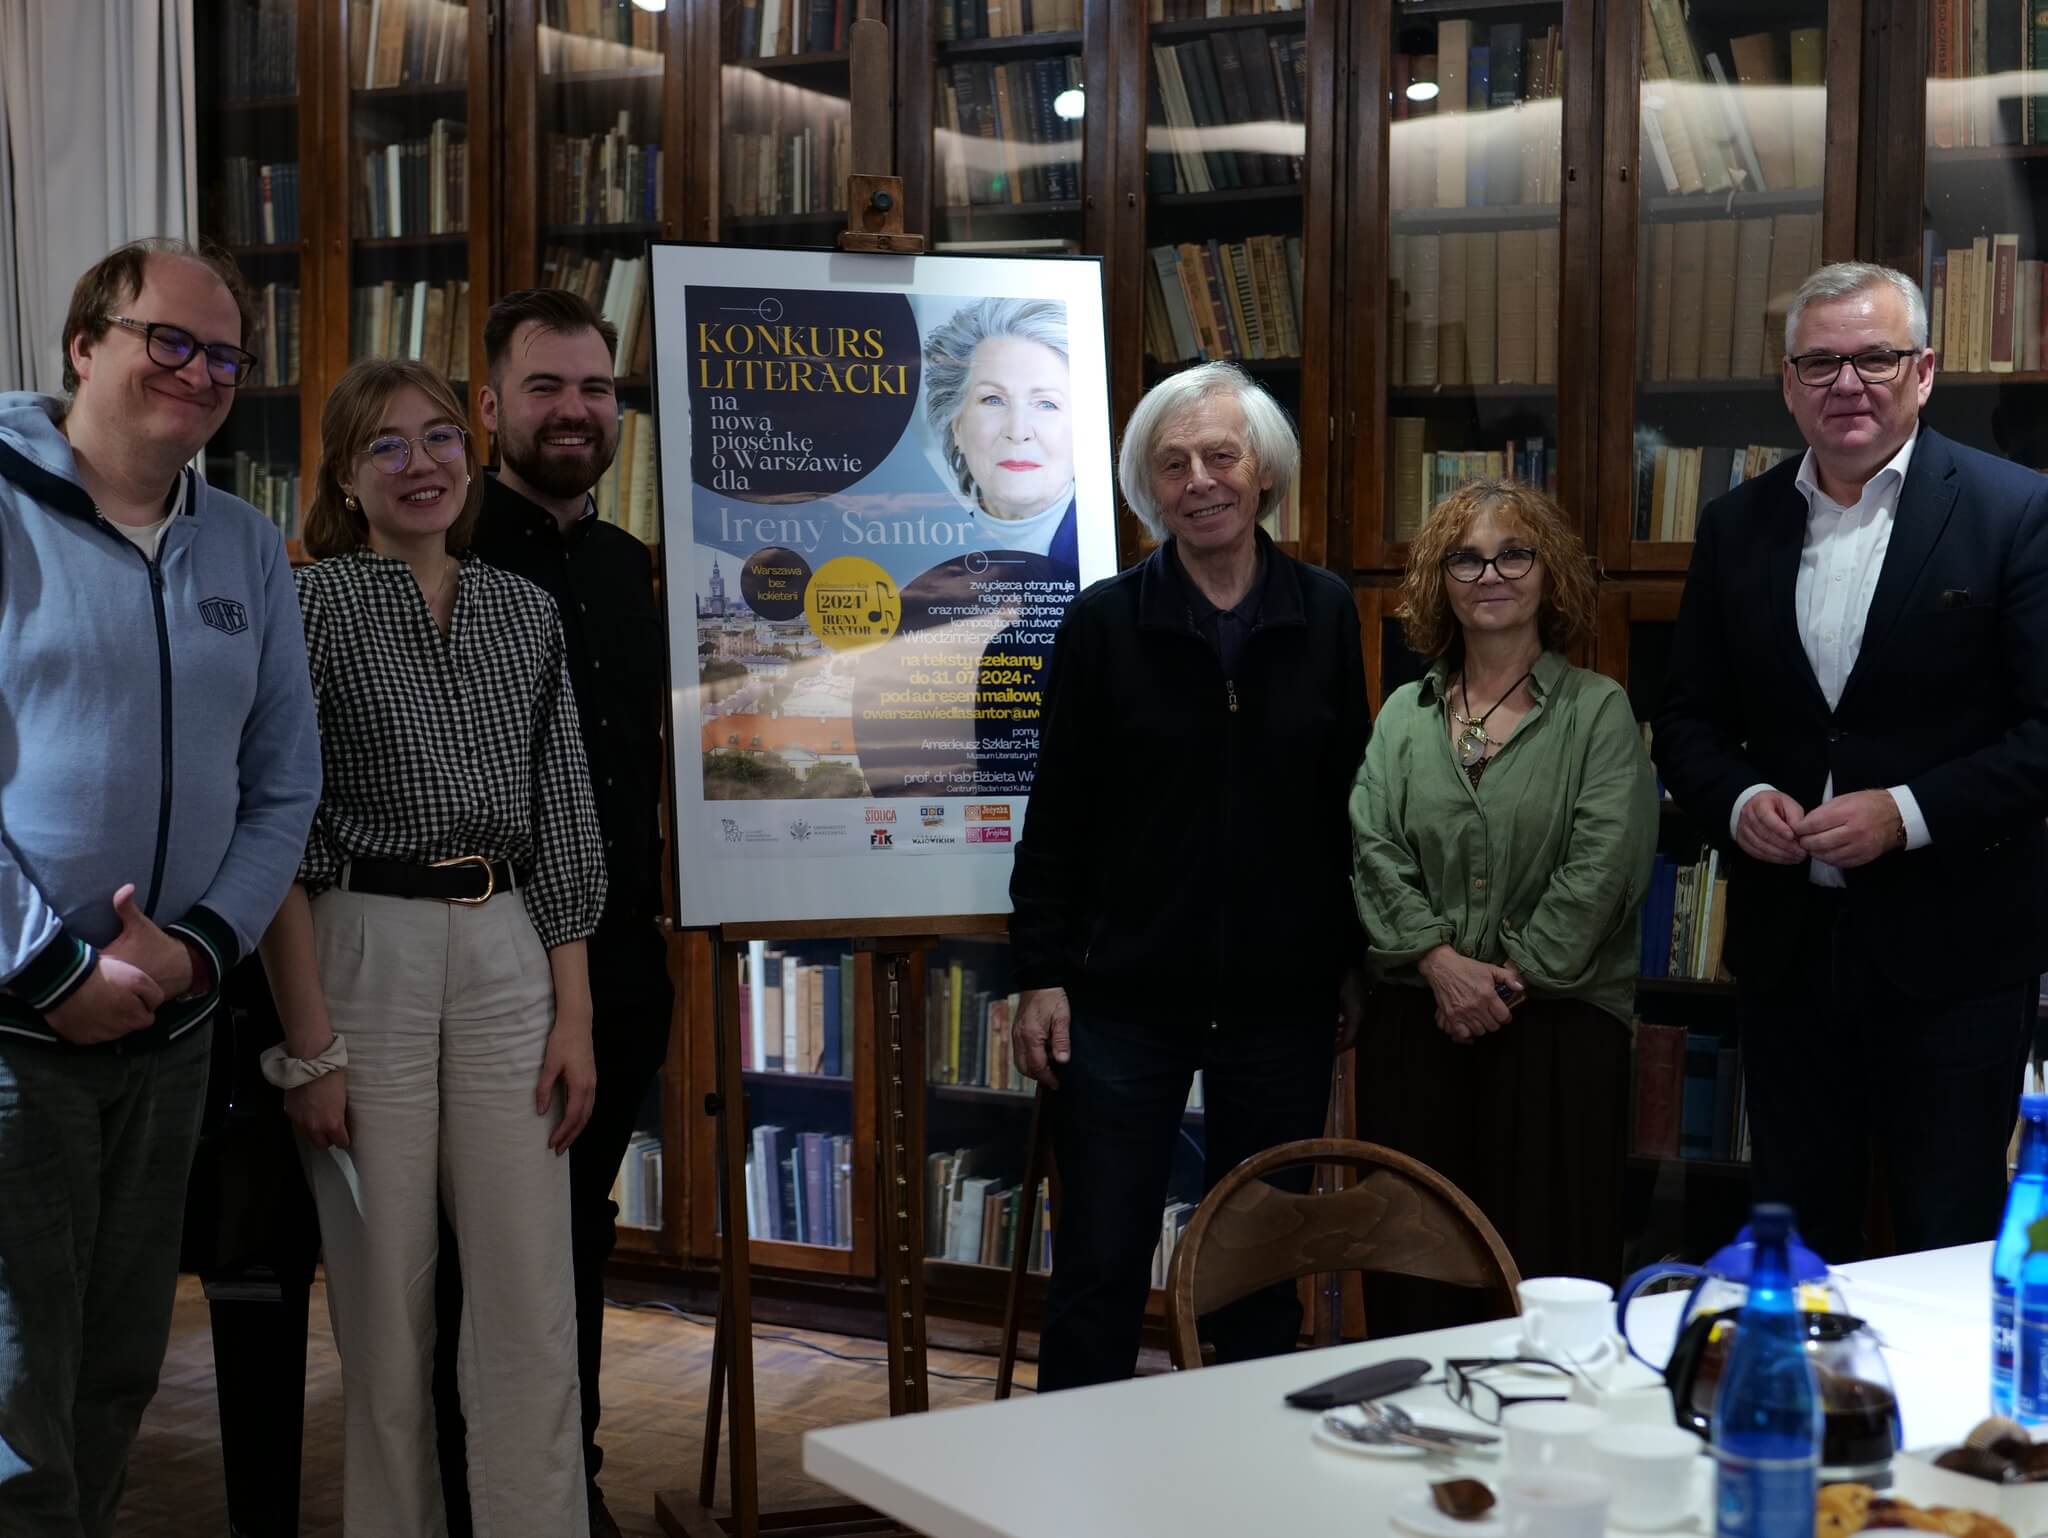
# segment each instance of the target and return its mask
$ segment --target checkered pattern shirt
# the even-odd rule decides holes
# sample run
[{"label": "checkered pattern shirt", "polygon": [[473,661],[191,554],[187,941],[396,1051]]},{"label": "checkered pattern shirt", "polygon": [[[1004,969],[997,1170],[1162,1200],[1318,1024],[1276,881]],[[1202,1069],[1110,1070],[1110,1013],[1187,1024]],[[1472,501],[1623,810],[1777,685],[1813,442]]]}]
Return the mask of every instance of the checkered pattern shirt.
[{"label": "checkered pattern shirt", "polygon": [[450,631],[442,636],[406,563],[360,550],[297,572],[323,752],[325,784],[298,876],[311,896],[337,885],[346,861],[372,858],[423,864],[470,854],[510,861],[539,937],[549,949],[594,932],[607,894],[604,853],[555,604],[540,588],[474,558],[463,558]]}]

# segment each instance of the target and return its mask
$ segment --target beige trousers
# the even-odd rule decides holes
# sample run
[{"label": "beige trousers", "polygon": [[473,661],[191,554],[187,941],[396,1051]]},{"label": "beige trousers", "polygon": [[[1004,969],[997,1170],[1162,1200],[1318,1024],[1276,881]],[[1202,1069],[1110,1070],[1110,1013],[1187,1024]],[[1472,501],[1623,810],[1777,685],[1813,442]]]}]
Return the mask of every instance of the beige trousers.
[{"label": "beige trousers", "polygon": [[431,1394],[439,1206],[445,1204],[457,1240],[465,1293],[457,1366],[468,1433],[468,1479],[477,1538],[588,1538],[571,1265],[568,1161],[546,1147],[561,1110],[536,1115],[533,1097],[554,1012],[549,959],[516,892],[475,907],[330,890],[312,902],[317,962],[334,1029],[347,1039],[350,1152],[361,1201],[334,1155],[301,1145],[322,1228],[329,1306],[344,1383],[344,1532],[347,1538],[439,1538],[446,1533]]}]

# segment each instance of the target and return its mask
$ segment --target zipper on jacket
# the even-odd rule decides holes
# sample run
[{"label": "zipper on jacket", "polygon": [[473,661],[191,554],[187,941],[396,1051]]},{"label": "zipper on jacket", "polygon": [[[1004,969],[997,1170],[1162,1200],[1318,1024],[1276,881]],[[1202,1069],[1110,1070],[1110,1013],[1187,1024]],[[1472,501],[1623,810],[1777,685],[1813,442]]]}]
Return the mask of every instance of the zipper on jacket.
[{"label": "zipper on jacket", "polygon": [[162,542],[170,529],[160,531],[156,557],[147,556],[96,509],[96,520],[116,539],[144,559],[151,586],[158,646],[160,690],[161,783],[158,826],[154,862],[145,902],[140,906],[145,914],[154,913],[166,867],[173,785],[173,720],[171,656],[161,563]]},{"label": "zipper on jacket", "polygon": [[1234,685],[1234,679],[1225,678],[1227,706],[1229,712],[1236,713],[1239,709],[1239,704]]}]

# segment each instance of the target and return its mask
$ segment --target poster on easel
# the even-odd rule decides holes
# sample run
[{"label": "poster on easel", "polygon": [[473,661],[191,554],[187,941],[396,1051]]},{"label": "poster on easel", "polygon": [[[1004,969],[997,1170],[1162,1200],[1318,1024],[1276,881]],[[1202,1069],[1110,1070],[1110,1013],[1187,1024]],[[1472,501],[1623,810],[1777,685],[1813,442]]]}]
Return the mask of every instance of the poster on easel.
[{"label": "poster on easel", "polygon": [[1046,662],[1066,607],[1083,587],[1116,571],[1114,496],[1100,262],[1084,257],[888,256],[672,243],[651,246],[651,291],[669,643],[678,921],[686,926],[836,917],[879,918],[1005,913],[1011,858],[1034,778]]}]

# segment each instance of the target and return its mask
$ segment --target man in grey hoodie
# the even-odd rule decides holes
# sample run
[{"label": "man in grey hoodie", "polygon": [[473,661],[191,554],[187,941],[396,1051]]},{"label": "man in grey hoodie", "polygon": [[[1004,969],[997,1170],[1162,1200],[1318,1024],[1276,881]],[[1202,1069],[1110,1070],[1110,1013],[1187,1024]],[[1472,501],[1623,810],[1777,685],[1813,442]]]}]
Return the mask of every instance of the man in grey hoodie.
[{"label": "man in grey hoodie", "polygon": [[295,872],[321,787],[319,740],[294,587],[280,534],[256,510],[201,480],[188,464],[220,426],[253,359],[241,346],[251,317],[246,289],[226,257],[162,240],[120,247],[79,279],[64,326],[66,399],[0,393],[0,1532],[11,1538],[97,1538],[112,1531],[130,1445],[156,1384],[170,1328],[184,1189],[198,1129],[220,981],[268,926]]}]

